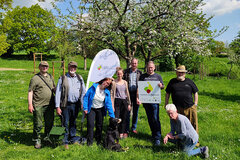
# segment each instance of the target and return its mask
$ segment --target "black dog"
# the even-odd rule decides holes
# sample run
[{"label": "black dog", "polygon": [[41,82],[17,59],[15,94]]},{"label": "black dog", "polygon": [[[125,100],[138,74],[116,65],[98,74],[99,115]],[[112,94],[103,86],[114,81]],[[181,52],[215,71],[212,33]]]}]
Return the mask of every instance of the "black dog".
[{"label": "black dog", "polygon": [[109,120],[109,124],[106,135],[105,140],[105,148],[109,149],[110,150],[119,151],[117,152],[122,151],[121,146],[119,143],[119,138],[118,125],[121,121],[121,119],[115,118],[110,118]]}]

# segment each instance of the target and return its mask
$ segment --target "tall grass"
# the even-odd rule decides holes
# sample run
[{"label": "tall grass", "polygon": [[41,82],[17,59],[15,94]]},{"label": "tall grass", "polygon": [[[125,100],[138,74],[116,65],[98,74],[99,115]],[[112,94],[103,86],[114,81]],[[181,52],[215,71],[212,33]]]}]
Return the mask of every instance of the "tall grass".
[{"label": "tall grass", "polygon": [[[12,58],[10,59],[4,59],[0,58],[0,67],[22,68],[27,70],[21,71],[0,71],[0,159],[112,159],[171,159],[202,159],[198,156],[189,158],[184,154],[175,149],[174,145],[170,144],[164,145],[162,143],[161,147],[153,147],[150,139],[151,137],[146,115],[142,106],[140,106],[138,129],[139,135],[132,135],[128,138],[120,141],[120,145],[129,147],[128,152],[115,152],[109,151],[95,144],[91,147],[84,145],[83,146],[71,145],[69,150],[64,150],[62,146],[54,148],[46,146],[39,150],[34,149],[33,144],[31,140],[33,123],[32,122],[32,116],[27,109],[27,93],[29,82],[33,74],[33,62],[29,60]],[[199,89],[199,104],[198,109],[199,127],[200,141],[201,145],[208,145],[210,149],[210,159],[230,159],[235,160],[240,158],[240,131],[239,126],[240,116],[240,84],[239,80],[229,80],[220,77],[208,77],[203,80],[193,79]],[[163,107],[166,92],[162,89],[162,102],[160,106],[160,119],[162,127],[162,134],[163,136],[170,131],[169,119]],[[77,56],[73,58],[79,64],[78,73],[82,74],[85,81],[87,80],[88,71],[83,71],[83,61],[82,57]],[[165,85],[175,76],[175,72],[163,72],[162,75]],[[61,71],[60,67],[56,67],[55,80],[56,84]],[[81,112],[77,121],[78,131],[77,135],[80,135],[80,122]],[[108,118],[105,118],[104,125],[104,130],[106,130]],[[83,135],[86,136],[86,122],[84,123]],[[56,58],[48,59],[48,62],[59,59]],[[121,61],[121,66],[125,67],[125,62]],[[186,75],[190,78],[194,77],[191,75]],[[89,70],[90,63],[87,65]],[[51,74],[51,67],[49,71]]]}]

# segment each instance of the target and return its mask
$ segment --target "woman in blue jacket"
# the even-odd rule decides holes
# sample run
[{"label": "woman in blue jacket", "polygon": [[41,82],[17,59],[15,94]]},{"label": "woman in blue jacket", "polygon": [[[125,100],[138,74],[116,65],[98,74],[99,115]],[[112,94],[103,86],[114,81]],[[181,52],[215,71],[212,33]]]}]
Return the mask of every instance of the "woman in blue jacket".
[{"label": "woman in blue jacket", "polygon": [[115,118],[115,117],[112,105],[110,91],[112,80],[111,78],[104,78],[98,82],[93,84],[88,90],[84,97],[84,101],[83,106],[84,112],[87,116],[87,145],[89,146],[93,144],[93,140],[94,120],[95,122],[96,129],[95,133],[95,137],[98,145],[99,144],[101,143],[102,133],[102,129],[104,116],[106,116],[107,110],[110,117]]}]

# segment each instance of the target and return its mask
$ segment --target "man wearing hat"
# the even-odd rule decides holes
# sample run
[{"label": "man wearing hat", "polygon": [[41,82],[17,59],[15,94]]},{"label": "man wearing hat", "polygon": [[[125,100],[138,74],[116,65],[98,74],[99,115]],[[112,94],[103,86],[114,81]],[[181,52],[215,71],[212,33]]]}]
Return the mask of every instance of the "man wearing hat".
[{"label": "man wearing hat", "polygon": [[68,144],[71,143],[79,143],[79,139],[81,138],[76,136],[76,119],[81,108],[83,103],[83,98],[86,92],[83,78],[78,74],[76,74],[77,64],[76,62],[72,61],[68,64],[68,73],[65,74],[67,75],[62,76],[59,78],[56,91],[55,102],[56,111],[58,115],[62,115],[62,122],[66,132],[65,132],[63,141],[65,149],[69,149]]},{"label": "man wearing hat", "polygon": [[[172,99],[173,103],[177,108],[178,113],[179,113],[186,116],[190,121],[197,133],[198,133],[198,122],[197,115],[198,95],[198,89],[194,82],[190,79],[189,78],[185,78],[187,71],[184,65],[179,65],[181,66],[177,67],[176,72],[177,77],[170,80],[168,84],[166,89],[165,106],[168,104],[170,95],[172,96]],[[194,95],[194,99],[193,101],[193,97]]]},{"label": "man wearing hat", "polygon": [[42,61],[39,65],[39,68],[40,72],[32,77],[32,78],[29,85],[28,94],[28,109],[30,113],[33,113],[33,125],[34,123],[33,132],[33,141],[35,142],[35,146],[36,150],[41,148],[41,143],[40,132],[42,128],[42,122],[44,118],[45,125],[45,129],[44,140],[49,140],[49,134],[51,129],[53,125],[54,117],[54,103],[53,92],[55,92],[55,85],[53,79],[51,75],[47,73],[49,66],[49,65],[46,61]]}]

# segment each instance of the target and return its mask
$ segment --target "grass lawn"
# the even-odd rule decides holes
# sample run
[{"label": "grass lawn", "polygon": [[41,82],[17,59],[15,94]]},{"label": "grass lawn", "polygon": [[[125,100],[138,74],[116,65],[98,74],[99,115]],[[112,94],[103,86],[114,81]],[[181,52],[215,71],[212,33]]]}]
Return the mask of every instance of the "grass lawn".
[{"label": "grass lawn", "polygon": [[[184,154],[176,150],[172,144],[162,145],[159,147],[152,147],[150,132],[145,111],[140,105],[138,128],[139,135],[132,135],[128,138],[120,141],[121,145],[129,147],[129,151],[119,153],[106,150],[102,147],[98,147],[95,143],[92,147],[71,145],[69,150],[64,150],[62,145],[55,148],[49,147],[45,147],[39,150],[34,149],[33,144],[31,140],[32,136],[32,115],[28,112],[27,97],[27,93],[29,82],[33,74],[33,62],[29,60],[25,60],[25,56],[17,55],[16,57],[8,59],[0,58],[0,68],[4,67],[13,68],[21,68],[27,70],[19,71],[0,71],[0,159],[90,159],[145,159],[162,159],[166,160],[179,159],[202,159],[198,156],[189,158]],[[210,159],[233,160],[240,159],[240,130],[239,126],[240,118],[240,80],[229,80],[224,77],[206,77],[204,80],[194,79],[199,89],[199,99],[198,114],[200,141],[201,145],[205,145],[209,146],[210,152]],[[162,135],[165,136],[170,130],[169,119],[163,107],[165,96],[165,92],[163,89],[162,94],[162,102],[160,106],[160,119],[162,127]],[[88,71],[83,71],[83,60],[80,56],[72,58],[79,63],[78,71],[83,77],[86,83]],[[163,72],[162,75],[165,85],[175,76],[175,72]],[[61,73],[58,65],[56,65],[55,74],[55,83]],[[78,135],[80,135],[80,126],[81,112],[77,121]],[[47,57],[49,62],[57,59],[54,57]],[[83,131],[83,135],[86,135],[86,120]],[[108,122],[108,116],[104,123],[104,131]],[[125,67],[125,62],[121,62],[121,66]],[[191,75],[186,75],[190,78],[194,77]],[[52,73],[51,67],[48,72]],[[90,63],[88,60],[88,70]]]}]

